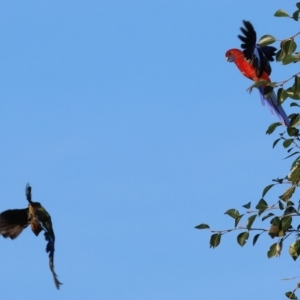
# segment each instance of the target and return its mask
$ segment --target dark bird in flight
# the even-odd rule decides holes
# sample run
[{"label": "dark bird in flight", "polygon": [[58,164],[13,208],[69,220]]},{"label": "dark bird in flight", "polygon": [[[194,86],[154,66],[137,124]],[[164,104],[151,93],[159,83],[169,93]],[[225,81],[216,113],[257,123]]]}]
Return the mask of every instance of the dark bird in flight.
[{"label": "dark bird in flight", "polygon": [[55,285],[58,290],[62,283],[58,281],[57,275],[54,270],[54,251],[55,237],[52,225],[51,218],[49,214],[42,205],[38,202],[33,202],[32,199],[31,187],[28,183],[25,190],[27,200],[29,203],[28,208],[20,209],[13,209],[4,211],[0,215],[0,233],[4,238],[8,238],[15,239],[29,224],[33,232],[37,237],[41,231],[44,230],[44,235],[47,242],[46,251],[49,255],[49,266],[51,271],[53,275]]}]

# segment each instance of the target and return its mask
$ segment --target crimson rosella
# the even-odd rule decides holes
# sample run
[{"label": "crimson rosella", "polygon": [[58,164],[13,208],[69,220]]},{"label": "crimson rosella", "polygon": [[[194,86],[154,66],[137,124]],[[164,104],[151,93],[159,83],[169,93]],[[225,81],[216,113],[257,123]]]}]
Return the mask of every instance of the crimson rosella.
[{"label": "crimson rosella", "polygon": [[44,230],[45,239],[48,242],[46,248],[46,252],[49,253],[49,263],[50,269],[53,275],[55,285],[58,290],[61,284],[57,278],[57,276],[54,270],[54,249],[55,237],[53,229],[50,215],[48,213],[39,202],[32,202],[31,186],[27,183],[25,193],[26,191],[26,198],[29,203],[28,208],[22,209],[15,209],[3,211],[0,215],[0,234],[5,238],[10,237],[8,238],[14,239],[30,224],[33,232],[37,237],[41,231]]},{"label": "crimson rosella", "polygon": [[[269,46],[262,47],[256,44],[256,33],[252,25],[249,21],[243,21],[245,28],[240,28],[244,36],[238,35],[239,39],[244,43],[240,44],[243,51],[239,49],[231,49],[226,52],[227,61],[234,62],[243,75],[256,82],[260,80],[264,80],[271,82],[269,76],[271,72],[271,67],[269,62],[274,60],[273,56],[275,55],[276,48]],[[259,91],[261,99],[263,105],[267,104],[271,111],[271,112],[276,114],[280,120],[285,126],[289,126],[290,121],[281,105],[278,105],[277,97],[274,91],[267,98],[265,95],[265,85],[259,87]]]}]

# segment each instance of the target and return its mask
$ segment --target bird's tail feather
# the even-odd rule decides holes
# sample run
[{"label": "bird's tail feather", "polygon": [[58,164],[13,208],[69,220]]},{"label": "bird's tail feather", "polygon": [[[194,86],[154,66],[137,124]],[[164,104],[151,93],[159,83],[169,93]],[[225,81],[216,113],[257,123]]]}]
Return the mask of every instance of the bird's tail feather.
[{"label": "bird's tail feather", "polygon": [[263,105],[267,104],[267,105],[274,116],[275,113],[280,120],[285,126],[289,126],[290,122],[290,121],[281,105],[278,105],[277,103],[277,99],[276,95],[274,91],[272,93],[269,97],[266,97],[264,94],[264,87],[262,86],[259,87],[259,92],[261,100]]}]

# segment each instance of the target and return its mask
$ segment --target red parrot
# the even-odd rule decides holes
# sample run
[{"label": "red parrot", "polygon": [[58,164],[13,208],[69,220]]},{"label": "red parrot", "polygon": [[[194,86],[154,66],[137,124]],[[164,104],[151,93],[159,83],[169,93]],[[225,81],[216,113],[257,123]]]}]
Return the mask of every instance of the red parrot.
[{"label": "red parrot", "polygon": [[[238,49],[231,49],[226,52],[225,56],[229,62],[234,62],[243,75],[256,82],[260,80],[264,80],[271,82],[269,76],[271,72],[271,67],[269,62],[274,60],[273,56],[275,55],[276,48],[269,46],[260,47],[256,42],[256,33],[252,24],[248,21],[243,21],[245,28],[241,28],[242,33],[246,36],[238,35],[239,39],[244,43],[240,45],[243,50]],[[263,105],[268,104],[272,114],[276,114],[280,120],[285,126],[289,126],[290,121],[281,105],[279,105],[274,90],[268,98],[264,94],[265,86],[260,86],[259,91],[261,99]]]}]

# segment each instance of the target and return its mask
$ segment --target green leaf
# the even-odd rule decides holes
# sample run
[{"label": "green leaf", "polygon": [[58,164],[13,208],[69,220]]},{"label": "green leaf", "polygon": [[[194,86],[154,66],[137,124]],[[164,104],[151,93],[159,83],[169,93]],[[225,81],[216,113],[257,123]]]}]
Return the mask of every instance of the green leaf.
[{"label": "green leaf", "polygon": [[210,246],[211,248],[215,248],[220,244],[221,238],[221,234],[219,233],[215,233],[217,234],[213,234],[211,237],[210,242]]},{"label": "green leaf", "polygon": [[276,183],[282,184],[285,178],[280,178],[282,179],[278,178],[277,179],[273,179],[273,181],[278,182]]},{"label": "green leaf", "polygon": [[274,216],[274,214],[273,213],[269,213],[269,214],[263,217],[262,220],[263,221],[268,218],[272,216]]},{"label": "green leaf", "polygon": [[290,127],[287,127],[287,132],[289,136],[293,136],[298,137],[299,133],[299,129],[292,127],[288,126]]},{"label": "green leaf", "polygon": [[288,148],[290,146],[294,139],[286,139],[285,141],[284,139],[283,146],[284,148]]},{"label": "green leaf", "polygon": [[299,153],[300,152],[295,152],[291,154],[284,158],[285,159],[289,158]]},{"label": "green leaf", "polygon": [[279,217],[275,217],[269,222],[272,224],[270,229],[269,230],[268,234],[272,237],[271,238],[277,237],[285,234],[279,232],[283,229],[282,228],[281,221]]},{"label": "green leaf", "polygon": [[288,179],[293,183],[291,184],[296,184],[300,179],[300,166],[295,166],[297,167],[292,168],[292,170],[290,174],[288,175]]},{"label": "green leaf", "polygon": [[293,162],[291,166],[291,168],[292,168],[298,165],[300,157],[299,155]]},{"label": "green leaf", "polygon": [[280,137],[279,139],[275,140],[272,147],[274,148],[276,145],[281,139]]},{"label": "green leaf", "polygon": [[284,215],[288,215],[292,214],[297,213],[297,210],[293,207],[295,206],[291,206],[287,207],[288,208],[284,211]]},{"label": "green leaf", "polygon": [[295,106],[300,107],[300,105],[294,102],[292,102],[291,104],[290,102],[290,107],[291,107]]},{"label": "green leaf", "polygon": [[239,210],[234,209],[230,209],[228,210],[223,214],[226,214],[232,217],[232,218],[237,219],[240,215],[238,211]]},{"label": "green leaf", "polygon": [[284,194],[279,197],[281,200],[282,198],[282,200],[287,202],[292,196],[295,190],[295,186],[293,186],[289,188],[284,192]]},{"label": "green leaf", "polygon": [[238,224],[243,216],[244,215],[239,215],[235,220],[235,226],[236,228]]},{"label": "green leaf", "polygon": [[248,202],[248,203],[242,206],[243,207],[247,209],[250,209],[251,207],[251,202]]},{"label": "green leaf", "polygon": [[289,253],[295,262],[296,258],[297,259],[300,254],[300,241],[298,240],[297,240],[291,244],[289,248]]},{"label": "green leaf", "polygon": [[261,215],[268,207],[267,202],[263,199],[261,199],[256,206],[256,210],[257,209],[259,210],[258,215]]},{"label": "green leaf", "polygon": [[274,15],[276,17],[289,17],[289,14],[284,11],[285,10],[280,9],[276,11]]},{"label": "green leaf", "polygon": [[300,114],[295,114],[292,118],[291,120],[290,127],[297,127],[300,123]]},{"label": "green leaf", "polygon": [[269,45],[275,42],[276,40],[276,38],[270,35],[265,35],[263,36],[262,36],[258,43],[261,47]]},{"label": "green leaf", "polygon": [[247,220],[247,222],[246,226],[248,230],[250,229],[257,216],[258,215],[254,215],[250,216]]},{"label": "green leaf", "polygon": [[281,227],[281,222],[279,217],[277,216],[273,218],[270,222],[270,224],[271,224],[277,227]]},{"label": "green leaf", "polygon": [[277,243],[273,243],[275,244],[271,245],[269,251],[267,253],[268,258],[273,258],[271,257],[276,256],[277,252]]},{"label": "green leaf", "polygon": [[290,227],[292,222],[292,217],[288,216],[286,217],[282,217],[281,222],[282,226],[282,230],[286,232]]},{"label": "green leaf", "polygon": [[279,126],[282,126],[282,123],[278,122],[274,123],[272,123],[268,128],[266,132],[266,134],[270,134],[269,135]]},{"label": "green leaf", "polygon": [[268,204],[267,203],[264,199],[260,199],[260,200],[256,206],[256,209],[267,208],[268,208]]},{"label": "green leaf", "polygon": [[262,199],[267,193],[275,184],[271,184],[267,186],[266,186],[263,191],[262,195]]},{"label": "green leaf", "polygon": [[294,92],[292,87],[291,87],[286,90],[286,91],[288,95],[289,98],[296,100],[300,100],[300,98],[299,94],[295,93]]},{"label": "green leaf", "polygon": [[283,50],[281,49],[280,48],[277,52],[275,58],[276,56],[276,61],[279,62],[283,60],[285,56],[285,54]]},{"label": "green leaf", "polygon": [[258,215],[259,216],[268,208],[261,208],[260,210],[259,208]]},{"label": "green leaf", "polygon": [[299,2],[297,3],[296,4],[297,8],[300,9],[300,2]]},{"label": "green leaf", "polygon": [[197,229],[209,229],[210,228],[209,225],[205,224],[204,225],[203,223],[194,227]]},{"label": "green leaf", "polygon": [[279,88],[277,92],[277,101],[280,106],[284,101],[285,101],[288,96],[287,92],[282,88]]},{"label": "green leaf", "polygon": [[280,229],[281,228],[273,225],[270,228],[268,233],[272,239],[275,237],[283,236],[284,234],[284,232]]},{"label": "green leaf", "polygon": [[288,206],[294,206],[295,204],[291,201],[290,200],[286,203],[287,205]]},{"label": "green leaf", "polygon": [[290,55],[296,50],[297,46],[293,39],[287,39],[289,40],[285,40],[283,44],[283,49],[285,53],[285,54],[289,56]]},{"label": "green leaf", "polygon": [[295,93],[299,93],[300,91],[300,77],[296,76],[294,78],[294,84],[292,88],[293,92]]},{"label": "green leaf", "polygon": [[292,18],[296,21],[298,21],[299,17],[299,10],[298,10],[294,12],[292,16]]},{"label": "green leaf", "polygon": [[283,60],[285,56],[284,50],[283,52],[281,49],[276,53],[276,61],[279,62]]},{"label": "green leaf", "polygon": [[277,257],[281,255],[281,253],[283,245],[283,238],[281,238],[277,244],[276,249],[276,255]]},{"label": "green leaf", "polygon": [[282,63],[284,65],[285,65],[295,62],[299,61],[299,57],[296,55],[287,55],[283,58]]},{"label": "green leaf", "polygon": [[284,206],[281,201],[278,202],[279,206],[279,209],[282,210],[284,209]]},{"label": "green leaf", "polygon": [[253,247],[255,245],[258,239],[261,234],[261,233],[257,234],[256,234],[253,239]]},{"label": "green leaf", "polygon": [[242,232],[244,233],[240,233],[237,237],[237,241],[239,245],[243,247],[247,241],[249,237],[249,232]]},{"label": "green leaf", "polygon": [[294,293],[295,292],[288,291],[290,292],[286,292],[285,294],[288,299],[297,300],[298,299]]}]

